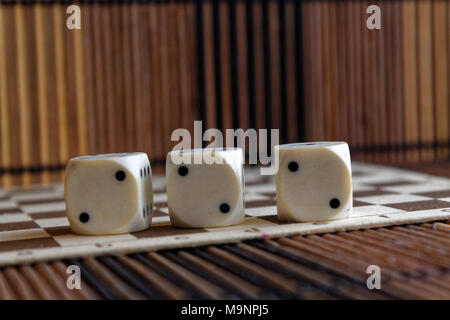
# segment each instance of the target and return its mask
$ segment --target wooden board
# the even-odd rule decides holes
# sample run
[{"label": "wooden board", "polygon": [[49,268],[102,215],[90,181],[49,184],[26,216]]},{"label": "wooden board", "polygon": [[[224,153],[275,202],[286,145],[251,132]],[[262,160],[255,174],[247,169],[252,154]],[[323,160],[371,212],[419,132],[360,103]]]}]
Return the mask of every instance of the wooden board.
[{"label": "wooden board", "polygon": [[151,229],[135,233],[107,236],[80,236],[72,233],[65,216],[62,185],[58,184],[44,188],[38,185],[25,189],[0,190],[0,266],[21,263],[31,263],[46,260],[114,254],[133,253],[146,250],[157,250],[237,242],[245,240],[280,237],[301,234],[315,234],[371,228],[446,219],[450,217],[450,179],[437,177],[393,168],[354,163],[353,170],[354,204],[353,218],[335,221],[311,223],[287,223],[276,220],[275,184],[271,178],[259,175],[259,169],[248,169],[246,173],[246,218],[244,224],[221,228],[191,229],[174,228],[170,224],[167,208],[164,176],[154,175],[154,199],[156,208]]}]

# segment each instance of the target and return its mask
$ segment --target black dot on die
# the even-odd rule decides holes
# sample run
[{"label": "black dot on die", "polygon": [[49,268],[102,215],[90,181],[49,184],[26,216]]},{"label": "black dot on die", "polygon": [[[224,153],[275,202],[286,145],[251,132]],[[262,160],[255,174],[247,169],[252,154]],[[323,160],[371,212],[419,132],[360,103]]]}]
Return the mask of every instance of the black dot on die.
[{"label": "black dot on die", "polygon": [[230,210],[230,206],[226,203],[222,203],[219,208],[221,212],[225,214],[229,212]]},{"label": "black dot on die", "polygon": [[288,169],[292,172],[296,172],[299,168],[299,166],[297,162],[293,161],[291,161],[288,165]]},{"label": "black dot on die", "polygon": [[87,223],[89,221],[90,217],[88,213],[84,212],[80,214],[79,218],[80,222],[85,223]]},{"label": "black dot on die", "polygon": [[186,166],[182,166],[178,168],[178,172],[180,176],[185,176],[187,175],[189,171],[187,167]]},{"label": "black dot on die", "polygon": [[336,198],[334,198],[330,200],[329,204],[331,208],[335,209],[339,207],[340,205],[340,200]]},{"label": "black dot on die", "polygon": [[116,172],[115,177],[118,181],[121,181],[125,180],[126,176],[125,172],[121,170],[120,170]]}]

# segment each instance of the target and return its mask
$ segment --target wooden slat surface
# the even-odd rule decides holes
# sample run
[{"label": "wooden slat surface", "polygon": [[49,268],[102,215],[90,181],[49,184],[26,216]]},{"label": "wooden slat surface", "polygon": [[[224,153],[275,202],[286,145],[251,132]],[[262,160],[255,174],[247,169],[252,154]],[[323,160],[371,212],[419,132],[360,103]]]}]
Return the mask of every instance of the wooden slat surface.
[{"label": "wooden slat surface", "polygon": [[[237,244],[134,254],[126,256],[89,258],[85,259],[42,263],[35,265],[0,268],[0,299],[190,299],[194,298],[223,299],[271,299],[275,298],[308,299],[450,299],[450,221],[442,221],[415,225],[328,234],[245,242]],[[82,290],[69,290],[66,286],[66,267],[73,264],[81,266]],[[369,265],[378,265],[381,269],[381,290],[368,290],[366,284],[368,276],[366,270]]]}]

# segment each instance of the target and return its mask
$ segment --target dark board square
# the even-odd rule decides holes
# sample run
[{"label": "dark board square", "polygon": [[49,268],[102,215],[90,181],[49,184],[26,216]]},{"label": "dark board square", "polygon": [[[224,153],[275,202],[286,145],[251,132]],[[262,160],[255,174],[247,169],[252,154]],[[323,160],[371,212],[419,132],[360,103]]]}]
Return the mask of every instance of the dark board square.
[{"label": "dark board square", "polygon": [[0,224],[0,232],[5,231],[23,230],[27,229],[31,229],[40,228],[40,226],[33,221],[23,221],[25,222],[20,222],[4,223]]},{"label": "dark board square", "polygon": [[353,197],[362,197],[377,196],[390,194],[394,194],[391,192],[390,192],[379,190],[373,190],[369,191],[361,191],[355,192],[353,193]]},{"label": "dark board square", "polygon": [[4,252],[11,251],[29,249],[47,248],[56,247],[61,247],[54,239],[49,237],[50,238],[40,238],[32,239],[16,240],[10,241],[0,242],[0,252]]},{"label": "dark board square", "polygon": [[71,230],[70,226],[61,226],[57,227],[52,227],[44,228],[45,231],[53,237],[56,236],[60,236],[64,235],[73,234],[72,230]]},{"label": "dark board square", "polygon": [[158,209],[156,209],[155,211],[154,209],[153,216],[151,217],[156,217],[167,216],[169,215],[165,212]]},{"label": "dark board square", "polygon": [[290,223],[288,222],[277,219],[277,215],[271,215],[269,216],[258,216],[258,219],[260,219],[276,224],[281,225]]},{"label": "dark board square", "polygon": [[51,198],[40,199],[28,200],[22,200],[18,201],[19,204],[24,205],[28,205],[41,204],[51,202],[55,202],[64,201],[64,197],[53,197]]},{"label": "dark board square", "polygon": [[168,236],[175,236],[192,234],[208,232],[207,230],[197,228],[193,229],[177,228],[170,226],[154,226],[146,230],[137,232],[131,234],[137,238],[150,238]]},{"label": "dark board square", "polygon": [[450,190],[441,190],[443,191],[438,191],[422,193],[417,193],[417,195],[426,196],[426,197],[435,198],[445,198],[450,197]]},{"label": "dark board square", "polygon": [[246,202],[245,207],[247,208],[264,207],[276,205],[276,200],[270,199],[266,199],[268,200],[262,200],[252,201]]},{"label": "dark board square", "polygon": [[23,213],[21,209],[19,208],[2,208],[4,209],[0,209],[0,214],[5,214],[5,213],[9,214],[18,213]]},{"label": "dark board square", "polygon": [[168,203],[166,202],[156,202],[155,201],[154,206],[160,208],[168,207]]},{"label": "dark board square", "polygon": [[410,212],[423,210],[427,210],[445,208],[449,208],[450,206],[450,202],[443,201],[437,200],[426,200],[424,201],[406,202],[402,203],[388,204],[384,204],[384,206],[386,206],[406,211]]},{"label": "dark board square", "polygon": [[353,200],[353,207],[357,207],[362,206],[373,205],[365,202],[364,202],[356,200]]},{"label": "dark board square", "polygon": [[261,192],[260,194],[271,198],[275,198],[276,196],[276,192]]},{"label": "dark board square", "polygon": [[365,183],[363,184],[379,187],[379,188],[386,187],[403,185],[415,184],[419,184],[421,183],[416,181],[402,180],[397,180],[399,181],[395,181],[383,183]]},{"label": "dark board square", "polygon": [[359,171],[352,171],[352,177],[360,177],[365,175],[369,175],[368,174],[367,172]]},{"label": "dark board square", "polygon": [[28,214],[35,220],[52,218],[58,218],[67,216],[65,211],[55,211],[57,212],[51,212],[46,213],[44,212],[34,213]]}]

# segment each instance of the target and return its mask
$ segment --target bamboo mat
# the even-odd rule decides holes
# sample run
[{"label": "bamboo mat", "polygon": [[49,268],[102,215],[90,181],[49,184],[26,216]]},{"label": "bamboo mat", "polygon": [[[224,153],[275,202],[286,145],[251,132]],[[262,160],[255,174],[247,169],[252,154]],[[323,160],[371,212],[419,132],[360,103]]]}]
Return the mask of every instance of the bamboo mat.
[{"label": "bamboo mat", "polygon": [[[444,0],[428,1],[350,1],[236,0],[148,1],[81,2],[82,30],[68,30],[65,26],[67,4],[56,1],[0,2],[0,184],[7,186],[61,181],[63,168],[68,158],[78,155],[114,152],[146,151],[155,164],[159,164],[173,145],[169,138],[175,128],[186,128],[192,132],[194,120],[203,120],[203,128],[280,129],[280,142],[331,140],[348,141],[355,159],[380,162],[429,161],[449,158],[450,113],[448,96],[450,64],[449,2]],[[381,7],[382,30],[366,29],[366,8],[371,3]]]},{"label": "bamboo mat", "polygon": [[267,239],[300,234],[316,234],[372,228],[447,219],[450,217],[450,179],[431,176],[414,172],[386,167],[354,163],[353,168],[354,208],[352,217],[344,220],[308,223],[286,223],[276,219],[275,185],[273,179],[266,176],[260,176],[258,168],[246,169],[246,218],[243,224],[229,227],[188,229],[172,227],[168,215],[164,176],[153,176],[155,212],[150,229],[133,233],[105,236],[80,236],[72,233],[65,215],[62,185],[57,184],[46,188],[36,185],[30,189],[16,188],[0,191],[0,265],[9,265],[61,259],[96,256],[108,254],[124,254],[150,250],[158,250],[238,242],[245,240],[267,238]]},{"label": "bamboo mat", "polygon": [[[249,241],[226,245],[153,252],[95,258],[73,259],[24,266],[0,267],[0,299],[450,299],[449,241],[450,225],[448,221],[320,235],[300,236],[260,241]],[[70,265],[77,265],[81,268],[82,279],[81,290],[69,290],[66,286],[66,268]],[[381,290],[368,290],[366,286],[368,265],[378,265],[381,269]]]}]

